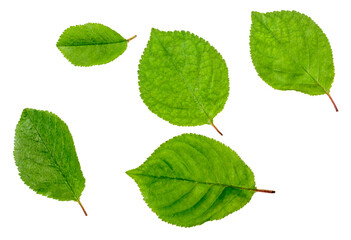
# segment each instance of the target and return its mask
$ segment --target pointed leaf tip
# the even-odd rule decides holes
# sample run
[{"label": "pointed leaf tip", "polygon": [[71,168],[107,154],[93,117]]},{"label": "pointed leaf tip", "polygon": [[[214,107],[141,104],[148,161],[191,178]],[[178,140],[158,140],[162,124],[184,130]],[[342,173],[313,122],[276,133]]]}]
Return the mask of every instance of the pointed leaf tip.
[{"label": "pointed leaf tip", "polygon": [[128,41],[115,31],[108,27],[101,24],[93,23],[86,23],[88,24],[72,26],[65,30],[60,37],[56,45],[65,57],[75,66],[83,66],[87,67],[89,66],[105,64],[112,61],[122,54],[126,50]]},{"label": "pointed leaf tip", "polygon": [[152,154],[142,165],[138,167],[138,174],[133,175],[132,177],[138,185],[146,203],[162,220],[175,225],[185,227],[190,227],[202,224],[207,221],[216,220],[220,219],[238,210],[247,204],[256,191],[269,192],[273,192],[268,190],[260,190],[255,187],[254,175],[250,169],[232,149],[217,141],[200,135],[192,134],[183,134],[167,141],[158,148]]},{"label": "pointed leaf tip", "polygon": [[85,179],[80,167],[73,140],[67,125],[56,115],[47,111],[43,111],[27,108],[22,111],[21,117],[16,127],[15,134],[15,141],[13,155],[22,181],[35,192],[44,196],[62,201],[77,201],[81,195],[85,185]]}]

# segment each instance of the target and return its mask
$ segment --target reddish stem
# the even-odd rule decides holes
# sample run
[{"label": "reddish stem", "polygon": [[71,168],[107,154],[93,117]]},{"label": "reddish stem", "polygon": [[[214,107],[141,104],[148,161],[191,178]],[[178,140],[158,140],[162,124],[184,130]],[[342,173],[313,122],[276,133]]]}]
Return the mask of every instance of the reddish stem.
[{"label": "reddish stem", "polygon": [[82,209],[86,217],[87,215],[88,217],[87,213],[84,208],[79,199],[77,200],[79,201],[77,201],[80,206]]},{"label": "reddish stem", "polygon": [[255,192],[270,193],[275,193],[275,191],[273,190],[257,189],[255,187],[254,189],[239,187],[234,187],[242,190],[254,191]]},{"label": "reddish stem", "polygon": [[220,130],[214,125],[212,121],[210,121],[211,124],[220,135],[222,136],[224,135],[220,132],[222,131],[218,131]]},{"label": "reddish stem", "polygon": [[253,191],[257,192],[270,193],[275,193],[275,191],[273,190],[257,189],[253,189]]},{"label": "reddish stem", "polygon": [[328,92],[326,92],[327,95],[331,101],[336,111],[337,113],[338,111],[338,109],[335,103],[332,98]]}]

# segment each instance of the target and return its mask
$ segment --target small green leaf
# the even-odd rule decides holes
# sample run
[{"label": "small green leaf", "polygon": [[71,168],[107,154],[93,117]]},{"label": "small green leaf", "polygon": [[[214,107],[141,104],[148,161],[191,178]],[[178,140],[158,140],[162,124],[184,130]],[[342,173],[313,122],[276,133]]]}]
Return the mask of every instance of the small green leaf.
[{"label": "small green leaf", "polygon": [[62,201],[68,201],[70,200],[77,201],[84,211],[85,215],[87,215],[79,200],[85,185],[85,179],[82,173],[74,145],[73,139],[67,126],[62,120],[53,113],[31,109],[24,109],[16,128],[15,135],[14,157],[21,178],[26,185],[39,194]]},{"label": "small green leaf", "polygon": [[58,48],[62,53],[73,65],[80,66],[89,66],[105,64],[112,61],[122,54],[126,50],[128,42],[136,36],[126,40],[119,34],[110,28],[101,24],[95,23],[88,23],[86,24],[73,26],[65,30],[58,40],[57,45]]},{"label": "small green leaf", "polygon": [[329,93],[334,77],[334,68],[332,52],[329,41],[326,36],[317,24],[312,19],[305,15],[295,11],[281,11],[266,13],[252,12],[251,16],[252,20],[250,40],[251,55],[253,63],[259,75],[264,81],[275,89],[284,90],[294,90],[311,95],[316,95],[327,94],[338,112],[337,108]]},{"label": "small green leaf", "polygon": [[127,174],[135,180],[139,187],[145,201],[149,206],[162,220],[172,224],[185,227],[189,227],[201,224],[207,221],[220,219],[241,208],[249,202],[253,194],[258,191],[272,193],[275,191],[256,189],[255,185],[254,176],[250,169],[233,150],[221,143],[209,138],[200,135],[190,134],[184,134],[173,138],[162,144],[142,165],[135,169],[127,171]]},{"label": "small green leaf", "polygon": [[150,39],[145,49],[139,65],[139,82],[141,97],[150,110],[157,115],[172,124],[180,126],[194,126],[206,124],[213,124],[213,118],[223,109],[229,94],[229,85],[228,70],[225,62],[220,54],[207,42],[203,39],[191,33],[183,31],[167,32],[160,31],[156,29],[152,29]]}]

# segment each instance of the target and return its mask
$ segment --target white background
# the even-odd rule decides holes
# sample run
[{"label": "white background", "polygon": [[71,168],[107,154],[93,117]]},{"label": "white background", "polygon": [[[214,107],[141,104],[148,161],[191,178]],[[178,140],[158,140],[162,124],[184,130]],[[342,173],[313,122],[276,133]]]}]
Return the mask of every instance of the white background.
[{"label": "white background", "polygon": [[[0,5],[1,36],[0,41],[0,104],[1,108],[0,129],[0,239],[222,239],[350,239],[351,194],[350,189],[351,88],[350,73],[350,19],[348,1],[262,1],[163,1],[114,1],[63,0],[59,1],[2,1]],[[139,166],[162,142],[182,133],[197,133],[219,140],[234,149],[255,173],[257,188],[276,189],[276,194],[256,193],[244,208],[222,219],[191,228],[182,228],[162,222],[146,205],[135,182],[126,175],[125,171]],[[223,138],[210,126],[180,127],[172,125],[150,112],[139,96],[137,70],[140,57],[147,43],[152,26],[161,30],[188,30],[207,40],[222,54],[229,68],[230,94],[224,110],[215,117],[214,122],[223,133]],[[250,14],[252,10],[263,12],[283,10],[295,10],[307,14],[323,29],[330,41],[333,51],[336,74],[331,93],[340,110],[337,114],[327,96],[311,96],[292,91],[276,91],[259,79],[250,58],[249,49]],[[20,180],[13,156],[14,131],[23,109],[27,107],[52,111],[68,124],[73,137],[87,185],[80,199],[90,215],[86,218],[76,202],[61,202],[38,195],[31,190]],[[126,38],[138,35],[129,45],[124,54],[109,64],[87,68],[75,67],[64,58],[55,45],[60,35],[67,27],[88,22],[98,22],[110,27]]]}]

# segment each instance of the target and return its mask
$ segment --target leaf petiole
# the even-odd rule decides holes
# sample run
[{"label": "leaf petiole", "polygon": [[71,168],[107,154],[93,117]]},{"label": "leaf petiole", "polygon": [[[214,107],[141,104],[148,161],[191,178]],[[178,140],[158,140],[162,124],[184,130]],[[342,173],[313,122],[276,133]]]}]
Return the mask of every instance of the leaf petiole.
[{"label": "leaf petiole", "polygon": [[271,190],[259,189],[254,189],[252,190],[256,192],[271,193],[275,193],[275,190]]},{"label": "leaf petiole", "polygon": [[134,35],[134,36],[128,39],[127,38],[127,42],[131,41],[132,40],[138,36],[136,35]]},{"label": "leaf petiole", "polygon": [[335,103],[329,93],[325,91],[327,95],[331,101],[336,111],[337,113],[338,111],[338,109]]},{"label": "leaf petiole", "polygon": [[220,132],[222,131],[218,131],[220,130],[214,125],[212,121],[210,121],[211,124],[220,135],[222,136],[224,135]]},{"label": "leaf petiole", "polygon": [[80,206],[82,209],[86,217],[87,216],[88,216],[86,211],[80,201],[80,199],[77,200],[77,201]]},{"label": "leaf petiole", "polygon": [[258,189],[255,188],[255,189],[244,188],[240,187],[233,187],[235,188],[243,190],[253,191],[255,192],[270,193],[275,193],[275,190]]}]

